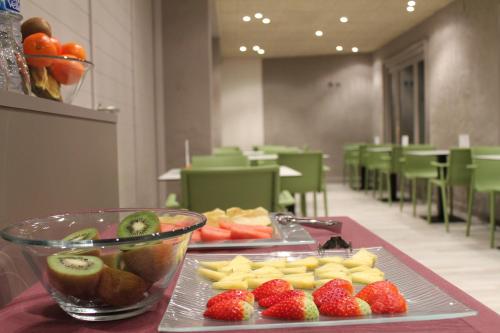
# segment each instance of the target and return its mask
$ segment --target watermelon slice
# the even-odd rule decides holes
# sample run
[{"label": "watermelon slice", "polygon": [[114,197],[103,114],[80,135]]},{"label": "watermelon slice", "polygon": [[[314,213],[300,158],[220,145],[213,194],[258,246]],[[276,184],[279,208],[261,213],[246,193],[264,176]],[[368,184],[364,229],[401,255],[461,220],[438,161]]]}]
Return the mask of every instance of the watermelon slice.
[{"label": "watermelon slice", "polygon": [[264,232],[259,231],[248,228],[237,228],[233,227],[230,232],[230,235],[231,239],[262,239],[271,238],[271,234]]},{"label": "watermelon slice", "polygon": [[205,226],[201,228],[201,239],[206,242],[215,241],[227,240],[230,239],[231,233],[231,231],[229,230],[224,229],[216,227],[205,225]]},{"label": "watermelon slice", "polygon": [[191,242],[197,242],[201,241],[201,232],[199,229],[194,231],[191,238]]}]

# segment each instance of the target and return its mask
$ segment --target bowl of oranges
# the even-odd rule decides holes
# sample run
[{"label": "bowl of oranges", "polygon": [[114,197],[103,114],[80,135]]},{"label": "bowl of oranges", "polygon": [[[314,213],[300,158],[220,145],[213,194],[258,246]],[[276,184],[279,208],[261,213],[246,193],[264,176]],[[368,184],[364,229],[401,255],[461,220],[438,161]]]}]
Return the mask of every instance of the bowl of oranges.
[{"label": "bowl of oranges", "polygon": [[23,36],[23,43],[24,55],[29,68],[32,93],[36,96],[67,103],[72,103],[79,91],[84,81],[86,75],[93,67],[93,63],[87,60],[87,55],[84,47],[78,43],[70,42],[62,44],[58,39],[52,36],[52,30],[49,23],[45,19],[38,17],[34,17],[24,22],[21,29]]}]

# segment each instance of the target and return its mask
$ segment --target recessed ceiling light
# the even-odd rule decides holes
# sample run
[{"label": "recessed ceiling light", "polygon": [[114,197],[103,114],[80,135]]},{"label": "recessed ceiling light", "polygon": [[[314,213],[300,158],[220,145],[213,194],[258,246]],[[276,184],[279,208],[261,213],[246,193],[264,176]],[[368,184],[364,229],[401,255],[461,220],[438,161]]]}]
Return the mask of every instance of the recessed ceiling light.
[{"label": "recessed ceiling light", "polygon": [[261,48],[257,45],[254,45],[252,48],[253,51],[257,51]]},{"label": "recessed ceiling light", "polygon": [[347,17],[343,16],[339,18],[340,22],[345,23],[347,23],[349,20]]},{"label": "recessed ceiling light", "polygon": [[413,12],[415,9],[415,7],[409,6],[405,9],[409,12]]},{"label": "recessed ceiling light", "polygon": [[341,45],[337,45],[336,48],[337,51],[343,51],[343,47]]},{"label": "recessed ceiling light", "polygon": [[251,21],[251,17],[249,16],[243,16],[242,19],[244,22],[248,22]]},{"label": "recessed ceiling light", "polygon": [[254,16],[256,19],[262,19],[263,18],[263,14],[259,12],[257,13],[255,13]]},{"label": "recessed ceiling light", "polygon": [[352,47],[352,52],[357,53],[359,50],[357,47]]},{"label": "recessed ceiling light", "polygon": [[260,53],[261,55],[265,53],[265,50],[264,49],[260,49],[257,51],[259,55]]},{"label": "recessed ceiling light", "polygon": [[245,46],[240,46],[239,50],[241,51],[239,52],[246,52],[247,51],[247,47]]},{"label": "recessed ceiling light", "polygon": [[262,23],[264,24],[268,24],[272,21],[268,18],[264,18],[263,20],[262,18]]},{"label": "recessed ceiling light", "polygon": [[318,38],[319,37],[323,36],[323,31],[319,30],[317,30],[316,32],[315,30],[315,34]]},{"label": "recessed ceiling light", "polygon": [[409,1],[408,2],[408,6],[413,7],[416,5],[416,1],[411,0]]}]

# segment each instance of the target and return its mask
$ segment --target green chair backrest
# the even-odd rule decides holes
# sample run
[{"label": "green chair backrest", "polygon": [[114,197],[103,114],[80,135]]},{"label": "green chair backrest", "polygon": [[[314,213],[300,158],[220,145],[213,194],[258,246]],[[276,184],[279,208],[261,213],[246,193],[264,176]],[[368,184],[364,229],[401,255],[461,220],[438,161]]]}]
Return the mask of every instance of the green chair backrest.
[{"label": "green chair backrest", "polygon": [[348,164],[355,165],[359,164],[360,160],[360,144],[348,144],[343,147],[344,161],[344,162]]},{"label": "green chair backrest", "polygon": [[272,154],[277,154],[285,152],[300,152],[304,151],[301,148],[292,146],[274,145],[264,145],[260,146],[255,146],[259,149],[256,149],[265,152],[263,153]]},{"label": "green chair backrest", "polygon": [[[392,164],[393,172],[398,173],[402,172],[402,167],[401,158],[405,157],[405,153],[409,151],[418,150],[432,150],[435,148],[431,145],[425,144],[415,144],[413,145],[409,145],[404,147],[400,146],[395,146],[393,147],[392,156]],[[436,159],[431,159],[434,160]]]},{"label": "green chair backrest", "polygon": [[264,166],[258,167],[196,169],[181,169],[182,198],[182,206],[187,209],[198,212],[203,212],[212,210],[216,208],[225,209],[232,207],[240,207],[244,209],[249,209],[258,207],[262,207],[270,211],[278,211],[278,206],[280,182],[278,166]]},{"label": "green chair backrest", "polygon": [[321,192],[323,179],[323,154],[320,152],[311,152],[313,151],[301,153],[287,152],[279,153],[278,161],[279,165],[285,165],[300,172],[303,176],[295,177],[285,177],[281,179],[281,189],[290,191],[292,193],[302,193],[314,191]]},{"label": "green chair backrest", "polygon": [[230,154],[228,155],[194,155],[191,160],[192,168],[202,168],[225,167],[245,167],[250,165],[247,157],[243,155],[234,155]]},{"label": "green chair backrest", "polygon": [[483,155],[500,155],[500,146],[481,146],[479,147],[472,147],[471,149],[473,164],[476,166],[472,174],[472,184],[475,189],[479,190],[483,190],[500,186],[500,161],[496,160],[491,160],[476,158],[476,156]]},{"label": "green chair backrest", "polygon": [[371,147],[372,148],[390,148],[394,145],[390,144],[371,144],[366,147],[366,149],[364,155],[364,166],[370,169],[375,168],[376,168],[383,165],[390,164],[390,161],[387,160],[382,157],[384,156],[389,156],[389,153],[385,152],[384,153],[380,152],[373,152],[369,151]]},{"label": "green chair backrest", "polygon": [[436,156],[416,156],[407,153],[413,151],[432,150],[436,149],[431,145],[410,145],[402,148],[402,154],[405,160],[401,167],[403,172],[410,172],[408,173],[418,172],[435,173],[437,178],[437,169],[430,163],[437,160]]},{"label": "green chair backrest", "polygon": [[449,165],[447,171],[448,185],[453,186],[468,186],[470,183],[470,179],[471,171],[466,167],[472,163],[471,152],[470,148],[450,148],[450,154],[448,158]]},{"label": "green chair backrest", "polygon": [[478,147],[473,147],[471,148],[471,152],[473,157],[477,155],[500,155],[500,147],[498,146],[476,146]]},{"label": "green chair backrest", "polygon": [[213,153],[215,155],[241,155],[242,153],[241,149],[239,147],[235,146],[227,146],[223,147],[220,147],[214,148]]}]

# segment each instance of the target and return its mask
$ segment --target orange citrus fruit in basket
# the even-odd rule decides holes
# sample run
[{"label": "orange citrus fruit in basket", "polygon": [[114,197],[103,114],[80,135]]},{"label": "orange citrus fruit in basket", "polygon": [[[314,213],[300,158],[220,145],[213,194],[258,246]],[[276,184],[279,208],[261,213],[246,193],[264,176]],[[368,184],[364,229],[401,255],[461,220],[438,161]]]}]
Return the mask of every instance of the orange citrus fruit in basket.
[{"label": "orange citrus fruit in basket", "polygon": [[84,47],[76,43],[72,42],[68,43],[66,43],[62,45],[62,54],[67,54],[75,56],[76,58],[85,60],[86,58],[86,53]]},{"label": "orange citrus fruit in basket", "polygon": [[[68,85],[74,84],[78,82],[82,77],[84,72],[84,68],[83,64],[77,61],[66,59],[61,59],[59,60],[55,60],[50,68],[50,71],[55,80],[61,84]],[[61,56],[65,56],[69,58],[77,59],[78,58],[72,55],[64,54]]]},{"label": "orange citrus fruit in basket", "polygon": [[62,54],[62,45],[58,39],[54,37],[49,38],[51,39],[52,43],[56,46],[57,52],[58,55]]},{"label": "orange citrus fruit in basket", "polygon": [[[44,33],[35,33],[25,38],[23,44],[24,53],[28,55],[41,55],[54,56],[58,55],[56,46],[51,40],[51,38]],[[38,68],[50,66],[54,60],[49,58],[41,58],[27,57],[27,61],[29,65]]]}]

